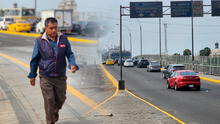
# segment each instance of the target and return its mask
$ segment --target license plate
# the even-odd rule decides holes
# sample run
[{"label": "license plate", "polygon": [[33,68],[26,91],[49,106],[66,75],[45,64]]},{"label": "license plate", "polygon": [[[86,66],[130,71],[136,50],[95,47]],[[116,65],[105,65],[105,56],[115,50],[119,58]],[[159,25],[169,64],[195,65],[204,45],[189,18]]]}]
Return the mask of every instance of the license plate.
[{"label": "license plate", "polygon": [[193,88],[195,86],[193,85],[189,85],[190,88]]}]

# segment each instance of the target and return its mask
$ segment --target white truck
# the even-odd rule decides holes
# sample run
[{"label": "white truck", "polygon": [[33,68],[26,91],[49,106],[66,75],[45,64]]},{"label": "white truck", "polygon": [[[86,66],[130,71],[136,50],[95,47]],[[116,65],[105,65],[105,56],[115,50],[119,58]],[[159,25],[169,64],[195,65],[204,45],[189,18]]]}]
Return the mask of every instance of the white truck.
[{"label": "white truck", "polygon": [[73,21],[72,17],[73,13],[72,15],[72,11],[70,8],[69,10],[65,9],[66,10],[62,9],[55,9],[51,10],[47,10],[41,11],[41,20],[36,26],[36,32],[41,33],[44,31],[45,24],[44,23],[47,18],[52,17],[56,18],[58,21],[58,29],[60,32],[67,33],[71,33],[72,29],[72,21]]}]

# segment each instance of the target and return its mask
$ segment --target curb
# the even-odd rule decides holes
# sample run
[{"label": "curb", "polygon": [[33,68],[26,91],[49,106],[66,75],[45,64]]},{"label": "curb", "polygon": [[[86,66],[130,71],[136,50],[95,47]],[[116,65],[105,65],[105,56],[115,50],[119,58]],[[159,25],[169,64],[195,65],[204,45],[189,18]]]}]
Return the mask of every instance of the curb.
[{"label": "curb", "polygon": [[[16,32],[4,31],[0,30],[0,33],[6,34],[17,35],[22,36],[35,37],[39,37],[42,35],[40,34],[26,33],[20,32]],[[95,40],[93,40],[83,39],[71,37],[68,37],[68,40],[74,42],[86,43],[91,44],[96,44],[99,42]]]}]

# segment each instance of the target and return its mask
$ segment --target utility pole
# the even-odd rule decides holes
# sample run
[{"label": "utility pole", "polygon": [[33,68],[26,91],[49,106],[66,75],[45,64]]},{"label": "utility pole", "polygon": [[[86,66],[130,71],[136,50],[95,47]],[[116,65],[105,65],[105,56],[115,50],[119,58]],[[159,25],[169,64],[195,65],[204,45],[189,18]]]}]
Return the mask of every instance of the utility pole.
[{"label": "utility pole", "polygon": [[110,41],[108,39],[108,46],[107,44],[108,50],[108,59],[110,59]]},{"label": "utility pole", "polygon": [[125,90],[125,81],[123,80],[122,73],[123,72],[122,67],[122,39],[123,41],[122,37],[123,39],[122,33],[123,35],[122,30],[122,15],[123,17],[122,10],[123,8],[120,4],[120,79],[118,85],[119,90]]},{"label": "utility pole", "polygon": [[191,0],[191,5],[192,3],[191,7],[192,5],[192,10],[191,23],[192,27],[191,25],[192,30],[191,28],[192,32],[192,61],[194,64],[194,20],[193,15],[194,17],[193,6],[193,0]]},{"label": "utility pole", "polygon": [[140,28],[140,55],[142,59],[142,54],[143,56],[142,51],[142,26],[140,20],[137,20],[139,24]]},{"label": "utility pole", "polygon": [[131,32],[129,33],[130,39],[130,46],[131,58],[132,56],[132,37]]},{"label": "utility pole", "polygon": [[[128,29],[129,33],[130,46],[130,50],[131,54],[132,54],[132,36],[130,28],[124,25],[123,26]],[[123,39],[123,45],[124,43],[123,48],[124,46],[124,52],[125,50],[125,41]],[[115,24],[118,25],[120,24]],[[131,55],[131,56],[132,56],[132,55]]]},{"label": "utility pole", "polygon": [[141,59],[143,54],[142,53],[142,27],[140,23],[140,49],[141,57]]},{"label": "utility pole", "polygon": [[162,56],[161,43],[161,38],[162,40],[161,35],[161,18],[159,18],[159,51],[160,59],[160,63],[162,63]]},{"label": "utility pole", "polygon": [[164,23],[164,27],[165,35],[165,54],[168,55],[167,40],[167,23]]},{"label": "utility pole", "polygon": [[123,39],[123,51],[122,56],[123,54],[123,59],[125,59],[125,39]]},{"label": "utility pole", "polygon": [[35,17],[37,14],[37,0],[35,0],[34,2],[35,6],[34,4],[35,12]]}]

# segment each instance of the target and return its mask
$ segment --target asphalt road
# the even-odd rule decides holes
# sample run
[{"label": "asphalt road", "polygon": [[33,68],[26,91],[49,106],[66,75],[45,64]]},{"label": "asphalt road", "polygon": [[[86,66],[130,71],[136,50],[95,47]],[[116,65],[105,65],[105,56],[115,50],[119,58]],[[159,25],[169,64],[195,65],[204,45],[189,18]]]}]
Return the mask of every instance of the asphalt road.
[{"label": "asphalt road", "polygon": [[[150,102],[156,105],[187,123],[194,124],[219,124],[220,122],[219,113],[220,115],[220,84],[216,84],[211,82],[202,81],[201,91],[186,90],[184,91],[175,91],[172,89],[166,89],[166,80],[162,78],[162,72],[147,72],[146,69],[141,69],[134,67],[132,68],[123,68],[123,79],[125,80],[126,86],[132,92]],[[119,66],[115,65],[116,66],[110,66],[106,65],[107,69],[118,79],[120,74]]]}]

